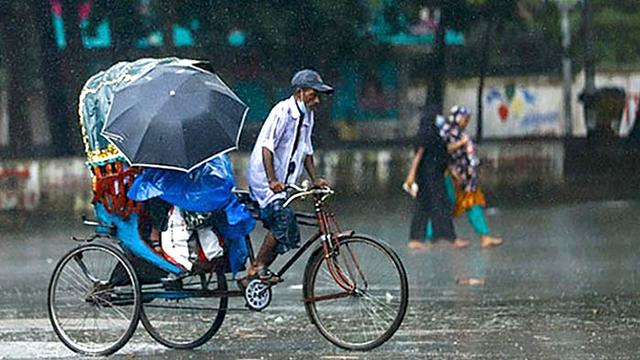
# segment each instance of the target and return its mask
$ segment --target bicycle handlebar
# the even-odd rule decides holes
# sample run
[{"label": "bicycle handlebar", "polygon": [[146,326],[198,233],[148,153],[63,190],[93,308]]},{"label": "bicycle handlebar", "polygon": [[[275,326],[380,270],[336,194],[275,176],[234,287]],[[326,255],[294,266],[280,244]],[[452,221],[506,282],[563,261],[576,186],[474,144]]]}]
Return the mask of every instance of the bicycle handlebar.
[{"label": "bicycle handlebar", "polygon": [[[322,188],[310,186],[307,180],[301,186],[294,184],[288,184],[285,186],[285,190],[292,190],[296,193],[293,193],[286,198],[283,206],[287,206],[295,200],[301,198],[312,195],[321,201],[327,200],[325,199],[334,193],[334,190],[327,186]],[[233,191],[242,203],[246,204],[253,209],[258,209],[259,207],[258,203],[254,200],[251,197],[248,190],[243,190],[235,189]]]},{"label": "bicycle handlebar", "polygon": [[312,195],[317,198],[321,201],[324,201],[326,198],[334,193],[333,189],[327,186],[328,187],[317,188],[319,187],[310,187],[304,183],[300,186],[294,184],[290,184],[286,185],[286,190],[293,190],[297,192],[289,196],[283,205],[285,207],[287,206],[295,200],[299,198],[303,198],[307,196]]}]

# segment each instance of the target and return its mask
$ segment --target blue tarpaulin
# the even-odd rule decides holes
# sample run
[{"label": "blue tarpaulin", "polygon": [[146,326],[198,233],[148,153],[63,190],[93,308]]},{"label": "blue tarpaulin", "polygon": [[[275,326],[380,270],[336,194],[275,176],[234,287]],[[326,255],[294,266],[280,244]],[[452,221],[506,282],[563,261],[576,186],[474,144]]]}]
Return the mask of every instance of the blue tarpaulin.
[{"label": "blue tarpaulin", "polygon": [[255,221],[246,207],[240,203],[232,191],[236,185],[230,161],[226,154],[216,157],[188,173],[180,171],[151,168],[146,168],[135,180],[127,195],[135,201],[144,201],[157,197],[183,210],[198,212],[210,212],[223,210],[226,215],[226,221],[216,222],[215,227],[224,236],[231,269],[235,273],[244,266],[248,253],[244,239],[255,227]]},{"label": "blue tarpaulin", "polygon": [[109,235],[109,230],[103,227],[115,226],[116,230],[116,237],[126,248],[138,257],[145,260],[163,270],[174,274],[179,275],[185,272],[183,268],[167,261],[158,253],[152,250],[142,239],[138,230],[138,214],[131,214],[126,220],[118,215],[108,212],[102,203],[95,204],[95,213],[98,220],[102,225],[98,231]]}]

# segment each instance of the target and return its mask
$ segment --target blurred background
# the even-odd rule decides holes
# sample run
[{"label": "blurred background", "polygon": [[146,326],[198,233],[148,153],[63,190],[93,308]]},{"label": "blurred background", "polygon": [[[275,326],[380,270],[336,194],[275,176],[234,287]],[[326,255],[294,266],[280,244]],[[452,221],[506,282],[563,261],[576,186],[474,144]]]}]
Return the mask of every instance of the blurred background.
[{"label": "blurred background", "polygon": [[[47,358],[71,356],[51,331],[46,312],[46,287],[56,261],[73,246],[68,237],[91,233],[79,223],[79,214],[93,214],[90,172],[86,164],[78,114],[78,97],[86,79],[120,61],[171,56],[208,60],[215,70],[250,107],[238,152],[231,152],[239,187],[246,187],[244,169],[261,124],[272,106],[290,94],[289,82],[295,70],[314,67],[337,90],[320,105],[314,131],[318,170],[337,188],[336,209],[345,226],[364,231],[388,241],[406,263],[412,294],[409,314],[397,336],[374,357],[403,358],[636,358],[640,324],[637,238],[640,200],[640,9],[636,1],[590,0],[309,0],[296,2],[280,0],[0,0],[0,339],[0,358]],[[480,250],[475,234],[465,220],[456,220],[457,233],[474,241],[471,249],[415,255],[406,250],[412,203],[401,187],[413,156],[415,135],[426,108],[447,112],[455,104],[464,104],[473,111],[469,131],[479,145],[482,186],[490,206],[485,210],[494,235],[505,237],[505,245],[491,251]],[[221,336],[202,350],[235,359],[240,353],[256,359],[268,351],[276,357],[336,354],[337,350],[315,337],[299,303],[299,268],[290,288],[277,289],[279,300],[269,314],[233,315]],[[236,342],[232,340],[250,335],[251,324],[274,331],[294,331],[291,336]],[[481,278],[482,286],[461,286],[455,282],[460,275]],[[164,350],[147,346],[153,356]],[[181,353],[170,353],[164,358],[181,358]],[[260,225],[255,238],[262,239]]]},{"label": "blurred background", "polygon": [[[235,161],[241,184],[245,158],[270,107],[288,95],[290,75],[302,67],[316,68],[338,91],[323,103],[315,133],[321,171],[353,193],[374,189],[375,194],[397,192],[408,166],[414,136],[425,108],[432,105],[444,111],[454,104],[466,104],[475,115],[469,129],[481,146],[484,188],[496,198],[532,199],[636,196],[640,133],[636,120],[640,98],[640,10],[630,2],[595,0],[500,0],[410,1],[380,0],[332,2],[312,0],[293,5],[286,1],[237,1],[91,0],[3,0],[0,12],[0,209],[33,207],[40,201],[42,189],[66,188],[77,179],[88,188],[82,162],[82,141],[77,110],[79,91],[89,77],[117,62],[145,57],[174,56],[207,60],[251,108]],[[582,190],[597,183],[599,190]]]}]

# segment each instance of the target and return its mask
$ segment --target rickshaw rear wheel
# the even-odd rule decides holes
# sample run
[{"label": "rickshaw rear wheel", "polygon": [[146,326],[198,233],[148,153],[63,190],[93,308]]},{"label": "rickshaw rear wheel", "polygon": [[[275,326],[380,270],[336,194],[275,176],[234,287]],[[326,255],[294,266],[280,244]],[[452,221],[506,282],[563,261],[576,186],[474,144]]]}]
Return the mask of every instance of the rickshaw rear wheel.
[{"label": "rickshaw rear wheel", "polygon": [[[143,325],[151,337],[164,346],[175,349],[191,349],[201,346],[211,339],[220,328],[226,315],[228,304],[228,296],[224,295],[228,288],[226,277],[222,270],[212,274],[209,282],[203,282],[199,274],[195,274],[182,278],[178,286],[173,286],[168,289],[166,285],[160,289],[158,284],[143,288],[142,293],[144,299],[140,316]],[[219,294],[214,297],[206,296],[206,292],[214,291]],[[197,292],[202,292],[202,296],[198,296]]]},{"label": "rickshaw rear wheel", "polygon": [[56,334],[67,347],[77,353],[93,356],[105,356],[115,353],[127,343],[135,331],[139,319],[141,299],[140,287],[137,276],[130,262],[117,248],[103,244],[87,244],[75,248],[62,257],[55,268],[49,285],[47,303],[50,320]]}]

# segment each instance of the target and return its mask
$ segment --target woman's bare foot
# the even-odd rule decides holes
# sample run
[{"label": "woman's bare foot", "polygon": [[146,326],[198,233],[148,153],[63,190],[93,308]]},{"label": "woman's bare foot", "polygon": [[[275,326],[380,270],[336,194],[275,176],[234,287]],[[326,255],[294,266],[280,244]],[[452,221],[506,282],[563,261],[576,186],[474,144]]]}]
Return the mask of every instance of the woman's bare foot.
[{"label": "woman's bare foot", "polygon": [[480,244],[481,248],[487,248],[499,246],[503,244],[503,239],[485,235],[480,237]]},{"label": "woman's bare foot", "polygon": [[452,245],[454,249],[461,249],[469,246],[471,241],[458,238],[457,238],[453,241]]},{"label": "woman's bare foot", "polygon": [[460,285],[481,286],[485,284],[485,280],[481,278],[465,277],[461,277],[463,278],[458,278],[456,279],[456,283]]},{"label": "woman's bare foot", "polygon": [[410,240],[407,245],[410,250],[418,251],[420,252],[424,251],[428,251],[430,247],[430,245],[422,241],[416,240]]}]

